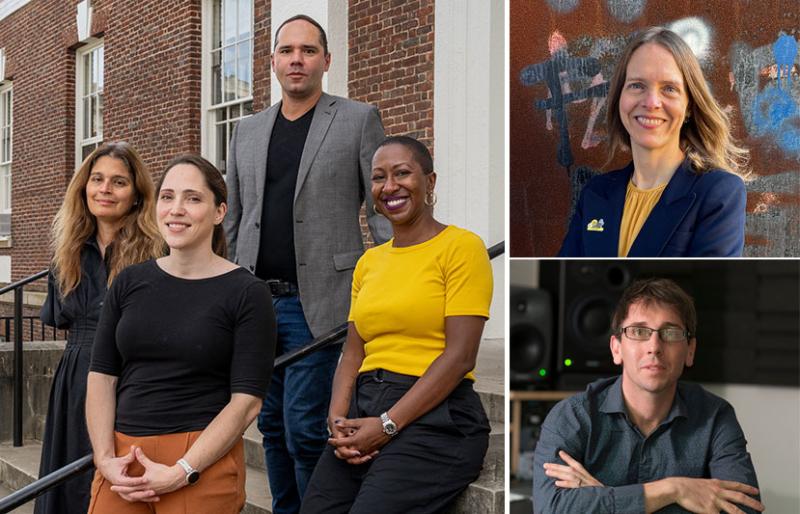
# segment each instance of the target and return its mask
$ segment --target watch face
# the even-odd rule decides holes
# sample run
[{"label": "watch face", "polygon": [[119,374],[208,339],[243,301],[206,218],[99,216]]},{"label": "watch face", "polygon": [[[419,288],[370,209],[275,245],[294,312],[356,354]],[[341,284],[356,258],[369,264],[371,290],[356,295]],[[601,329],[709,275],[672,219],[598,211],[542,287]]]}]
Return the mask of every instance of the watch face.
[{"label": "watch face", "polygon": [[197,482],[198,481],[200,477],[200,473],[195,470],[193,471],[187,475],[187,481],[189,484],[193,484]]},{"label": "watch face", "polygon": [[387,421],[384,425],[384,432],[388,435],[392,436],[392,435],[396,434],[397,430],[397,428],[396,424],[392,421]]}]

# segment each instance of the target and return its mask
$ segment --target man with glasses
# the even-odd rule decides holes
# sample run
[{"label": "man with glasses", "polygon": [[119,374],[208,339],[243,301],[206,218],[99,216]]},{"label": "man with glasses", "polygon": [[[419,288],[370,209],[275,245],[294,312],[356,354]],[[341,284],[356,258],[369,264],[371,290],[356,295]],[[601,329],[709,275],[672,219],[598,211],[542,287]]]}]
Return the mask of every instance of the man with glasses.
[{"label": "man with glasses", "polygon": [[613,316],[610,349],[614,363],[622,366],[622,376],[594,381],[584,392],[560,402],[548,413],[535,450],[533,501],[535,513],[624,513],[681,512],[738,514],[760,512],[765,508],[758,500],[757,480],[743,433],[731,405],[695,384],[678,382],[684,367],[693,365],[697,343],[695,336],[697,321],[693,300],[673,281],[666,279],[648,279],[634,282],[623,294]]}]

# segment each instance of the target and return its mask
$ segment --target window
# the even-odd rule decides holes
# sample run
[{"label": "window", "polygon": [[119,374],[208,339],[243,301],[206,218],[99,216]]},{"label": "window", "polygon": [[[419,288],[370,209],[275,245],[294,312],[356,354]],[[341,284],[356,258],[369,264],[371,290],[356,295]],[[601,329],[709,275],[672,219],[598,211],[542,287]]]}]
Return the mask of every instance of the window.
[{"label": "window", "polygon": [[76,160],[79,165],[91,152],[103,142],[103,112],[104,56],[102,42],[95,42],[80,49],[77,54],[76,67]]},{"label": "window", "polygon": [[207,16],[208,26],[204,72],[206,85],[204,103],[207,107],[206,118],[206,133],[204,154],[225,174],[229,142],[237,122],[241,119],[253,114],[252,89],[253,6],[251,0],[214,0],[207,3],[210,10]]},{"label": "window", "polygon": [[13,94],[11,85],[1,85],[0,90],[0,236],[10,236],[11,190],[12,145],[13,137]]}]

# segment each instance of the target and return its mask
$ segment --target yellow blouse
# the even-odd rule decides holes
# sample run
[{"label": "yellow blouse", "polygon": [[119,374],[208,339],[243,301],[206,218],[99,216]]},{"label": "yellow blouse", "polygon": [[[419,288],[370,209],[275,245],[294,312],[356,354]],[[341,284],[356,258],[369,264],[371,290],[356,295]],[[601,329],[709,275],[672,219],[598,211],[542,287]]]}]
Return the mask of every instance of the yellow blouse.
[{"label": "yellow blouse", "polygon": [[637,188],[632,181],[629,181],[626,192],[625,201],[621,223],[618,247],[618,255],[621,257],[626,257],[637,236],[652,210],[659,200],[663,192],[666,187],[667,183],[652,189],[644,190]]}]

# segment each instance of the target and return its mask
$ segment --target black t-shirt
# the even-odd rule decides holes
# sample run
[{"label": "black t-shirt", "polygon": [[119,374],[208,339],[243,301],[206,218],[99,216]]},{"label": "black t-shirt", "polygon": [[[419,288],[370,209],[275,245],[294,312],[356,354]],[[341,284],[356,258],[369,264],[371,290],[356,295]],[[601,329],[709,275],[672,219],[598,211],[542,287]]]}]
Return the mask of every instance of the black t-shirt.
[{"label": "black t-shirt", "polygon": [[155,260],[125,268],[115,279],[107,295],[95,337],[92,355],[91,371],[118,377],[115,430],[131,436],[143,436],[203,430],[228,403],[232,393],[245,393],[263,398],[270,380],[274,360],[276,329],[270,294],[266,284],[241,267],[212,278],[191,280],[175,277],[162,270]]},{"label": "black t-shirt", "polygon": [[305,143],[310,127],[314,112],[314,107],[298,119],[289,122],[279,110],[269,142],[263,207],[262,212],[260,245],[255,275],[263,279],[280,279],[297,284],[296,262],[293,232],[294,225],[293,204],[299,167]]}]

